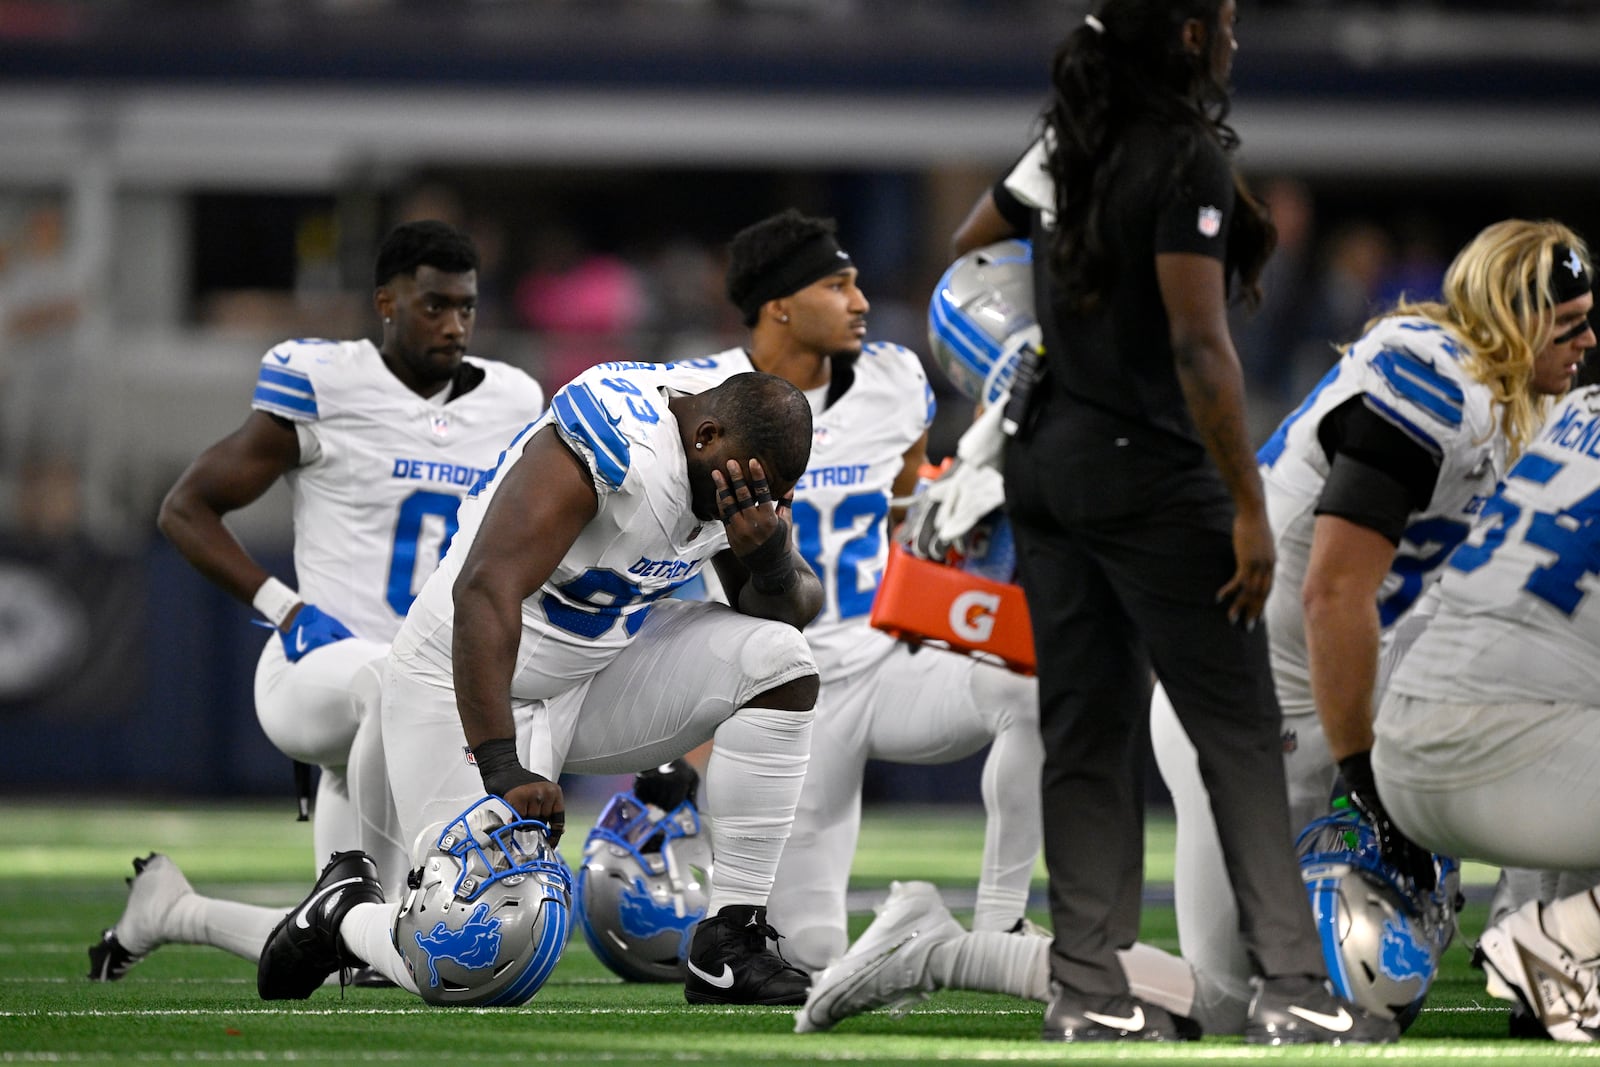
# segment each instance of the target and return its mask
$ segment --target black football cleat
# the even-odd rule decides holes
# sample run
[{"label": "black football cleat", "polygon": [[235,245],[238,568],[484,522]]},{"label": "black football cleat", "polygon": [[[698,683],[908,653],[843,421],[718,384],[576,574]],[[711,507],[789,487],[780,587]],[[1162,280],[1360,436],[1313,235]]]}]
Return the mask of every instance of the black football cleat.
[{"label": "black football cleat", "polygon": [[686,964],[685,998],[691,1004],[800,1005],[805,1002],[811,978],[767,945],[781,936],[767,923],[765,906],[727,905],[716,916],[703,919],[693,929]]},{"label": "black football cleat", "polygon": [[287,914],[268,937],[258,963],[258,993],[263,1000],[306,999],[336,970],[365,966],[363,962],[344,949],[339,934],[340,923],[351,908],[360,903],[383,903],[384,897],[375,864],[364,851],[334,853],[306,900]]}]

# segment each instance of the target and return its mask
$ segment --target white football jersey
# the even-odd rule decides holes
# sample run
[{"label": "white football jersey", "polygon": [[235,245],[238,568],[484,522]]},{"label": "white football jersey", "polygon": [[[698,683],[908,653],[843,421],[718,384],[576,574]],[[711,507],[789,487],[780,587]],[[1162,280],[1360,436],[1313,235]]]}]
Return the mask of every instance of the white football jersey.
[{"label": "white football jersey", "polygon": [[1390,688],[1410,695],[1443,702],[1488,703],[1549,702],[1593,705],[1600,688],[1600,603],[1588,596],[1600,588],[1600,386],[1572,392],[1553,413],[1528,451],[1516,462],[1467,539],[1451,556],[1434,595],[1435,617],[1398,668]]},{"label": "white football jersey", "polygon": [[[506,470],[521,460],[533,435],[548,425],[586,463],[598,498],[598,510],[540,590],[522,603],[524,654],[532,637],[567,648],[577,676],[600,667],[633,639],[652,604],[699,574],[705,561],[728,545],[725,530],[719,520],[703,521],[694,515],[680,428],[667,403],[670,395],[700,392],[710,384],[701,373],[684,371],[681,364],[613,363],[588,369],[556,393],[547,412],[516,439],[461,508],[459,530],[438,573],[421,594],[428,611],[442,620],[452,617],[451,588]],[[448,642],[448,627],[431,632],[431,642]],[[448,664],[447,650],[439,646],[433,658]]]},{"label": "white football jersey", "polygon": [[[872,666],[894,649],[894,639],[865,625],[887,562],[889,501],[906,452],[930,427],[935,411],[935,398],[917,355],[899,344],[870,343],[854,363],[854,379],[844,394],[814,420],[812,451],[806,472],[796,484],[792,519],[797,548],[820,579],[825,593],[824,607],[804,631],[823,676],[831,682]],[[738,348],[682,365],[725,377],[754,369],[745,350]]]},{"label": "white football jersey", "polygon": [[467,357],[487,375],[475,389],[447,403],[418,396],[391,374],[371,341],[291,340],[272,348],[262,359],[251,407],[295,422],[300,444],[300,465],[286,476],[293,498],[294,558],[299,595],[340,620],[361,638],[390,642],[419,590],[437,565],[456,529],[459,503],[518,431],[538,416],[543,407],[543,391],[526,373],[503,363]]},{"label": "white football jersey", "polygon": [[[1382,319],[1350,348],[1258,452],[1270,520],[1277,542],[1279,567],[1272,596],[1292,599],[1290,614],[1298,615],[1317,505],[1331,466],[1317,435],[1323,417],[1358,395],[1368,407],[1438,458],[1441,464],[1432,496],[1425,508],[1410,515],[1394,561],[1379,593],[1380,621],[1386,630],[1413,606],[1465,533],[1505,469],[1506,445],[1497,422],[1499,411],[1488,388],[1471,377],[1461,363],[1466,350],[1449,332],[1425,318],[1399,316]],[[1304,642],[1298,626],[1281,627],[1277,612],[1267,618],[1275,649],[1283,639]]]}]

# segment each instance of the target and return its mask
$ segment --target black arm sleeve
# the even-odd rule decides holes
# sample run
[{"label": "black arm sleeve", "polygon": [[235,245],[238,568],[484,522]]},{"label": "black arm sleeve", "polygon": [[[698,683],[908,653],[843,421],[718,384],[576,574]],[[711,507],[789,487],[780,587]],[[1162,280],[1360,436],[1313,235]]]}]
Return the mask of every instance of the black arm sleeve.
[{"label": "black arm sleeve", "polygon": [[994,184],[991,190],[991,196],[1000,215],[1012,228],[1015,233],[1027,234],[1030,228],[1032,209],[1016,197],[1006,186],[1004,177]]},{"label": "black arm sleeve", "polygon": [[1393,424],[1370,410],[1360,397],[1353,397],[1324,418],[1318,429],[1319,440],[1330,462],[1330,471],[1314,513],[1334,515],[1370,528],[1397,545],[1411,514],[1424,508],[1433,493],[1439,470],[1439,459]]}]

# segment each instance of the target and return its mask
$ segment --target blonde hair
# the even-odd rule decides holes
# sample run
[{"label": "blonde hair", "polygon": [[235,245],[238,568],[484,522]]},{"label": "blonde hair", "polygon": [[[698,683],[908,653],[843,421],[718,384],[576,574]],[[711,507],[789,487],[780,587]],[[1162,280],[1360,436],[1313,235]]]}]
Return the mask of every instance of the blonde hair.
[{"label": "blonde hair", "polygon": [[1421,316],[1446,328],[1462,342],[1467,354],[1462,363],[1471,376],[1488,387],[1502,411],[1501,429],[1508,442],[1508,456],[1514,459],[1533,438],[1555,399],[1534,394],[1531,388],[1535,357],[1554,335],[1554,298],[1549,284],[1556,246],[1563,245],[1575,251],[1592,276],[1591,258],[1581,238],[1566,226],[1551,220],[1534,221],[1511,219],[1489,225],[1458,253],[1444,275],[1443,302],[1410,302],[1402,299],[1396,308],[1368,324],[1396,315]]}]

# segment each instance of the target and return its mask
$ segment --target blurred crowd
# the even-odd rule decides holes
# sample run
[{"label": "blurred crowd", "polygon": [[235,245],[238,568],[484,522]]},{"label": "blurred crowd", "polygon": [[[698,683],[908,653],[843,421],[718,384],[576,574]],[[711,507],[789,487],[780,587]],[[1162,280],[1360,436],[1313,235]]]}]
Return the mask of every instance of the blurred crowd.
[{"label": "blurred crowd", "polygon": [[[686,232],[635,247],[610,247],[587,230],[582,219],[519,232],[448,185],[424,182],[393,201],[385,223],[434,216],[471,231],[482,255],[480,316],[475,350],[522,365],[551,391],[585,368],[606,360],[688,358],[737,344],[742,329],[722,290],[723,252],[719,243]],[[0,512],[7,534],[48,538],[75,535],[84,521],[85,496],[101,490],[81,478],[84,454],[104,428],[91,416],[88,401],[101,362],[129,358],[114,347],[106,352],[84,316],[92,296],[59,202],[45,196],[0,196]],[[1256,182],[1279,228],[1281,242],[1265,278],[1263,304],[1251,314],[1238,308],[1234,332],[1251,393],[1253,433],[1261,441],[1337,357],[1337,346],[1356,337],[1371,314],[1403,295],[1415,300],[1436,298],[1449,244],[1440,220],[1421,210],[1402,218],[1322,217],[1310,186],[1283,176]],[[325,213],[310,212],[296,225],[293,281],[282,291],[218,288],[194,277],[186,328],[240,338],[238,360],[248,371],[268,343],[290,336],[364,336],[373,329],[365,279],[339,270],[337,222]],[[898,342],[926,354],[925,298],[944,263],[920,264],[902,276],[865,276],[874,339]],[[949,453],[971,413],[967,402],[930,366],[942,409],[929,450],[937,457]],[[152,512],[159,498],[133,502]],[[157,485],[176,471],[162,470]]]}]

